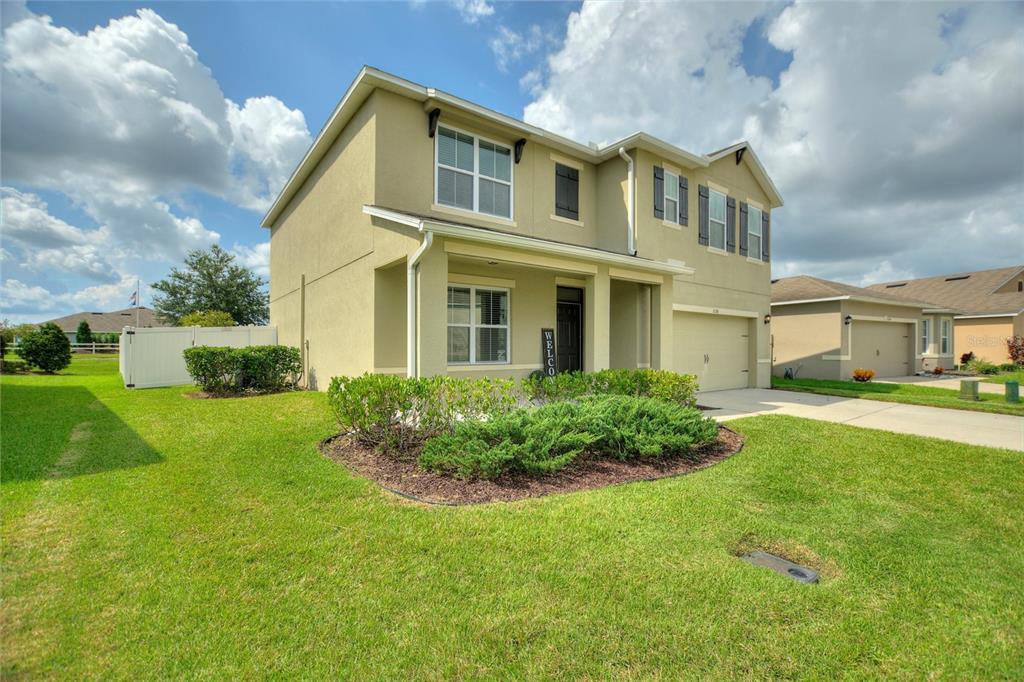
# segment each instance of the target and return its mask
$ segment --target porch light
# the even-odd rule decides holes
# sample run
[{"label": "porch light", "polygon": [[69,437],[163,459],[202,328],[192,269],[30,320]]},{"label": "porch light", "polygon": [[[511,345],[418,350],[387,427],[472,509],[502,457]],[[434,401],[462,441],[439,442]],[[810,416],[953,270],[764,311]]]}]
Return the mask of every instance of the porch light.
[{"label": "porch light", "polygon": [[851,324],[853,320],[852,315],[847,314],[844,319],[844,325],[848,325],[847,326]]},{"label": "porch light", "polygon": [[763,322],[766,326],[769,324],[772,318],[771,314],[766,314],[764,317]]}]

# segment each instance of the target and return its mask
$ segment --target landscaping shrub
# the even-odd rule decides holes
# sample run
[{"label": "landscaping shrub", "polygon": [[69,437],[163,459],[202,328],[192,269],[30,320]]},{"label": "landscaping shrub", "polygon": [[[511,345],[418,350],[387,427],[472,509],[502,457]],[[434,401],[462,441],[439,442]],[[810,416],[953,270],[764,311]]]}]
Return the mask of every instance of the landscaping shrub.
[{"label": "landscaping shrub", "polygon": [[1004,363],[1000,365],[999,364],[998,368],[1000,372],[1010,373],[1015,372],[1021,369],[1019,365],[1012,363]]},{"label": "landscaping shrub", "polygon": [[186,327],[192,326],[205,327],[231,327],[236,324],[230,313],[218,310],[209,310],[205,311],[197,311],[189,313],[181,317],[177,326]]},{"label": "landscaping shrub", "polygon": [[972,373],[984,375],[993,375],[998,374],[999,370],[998,366],[992,363],[976,357],[967,364],[967,369]]},{"label": "landscaping shrub", "polygon": [[680,374],[666,370],[644,369],[609,369],[591,373],[574,372],[557,374],[553,377],[528,377],[522,381],[523,393],[533,402],[540,403],[558,400],[574,400],[590,395],[622,395],[642,397],[652,397],[683,405],[694,405],[697,386],[696,376]]},{"label": "landscaping shrub", "polygon": [[362,444],[388,449],[403,450],[433,435],[450,432],[460,420],[487,419],[510,412],[518,402],[514,380],[489,378],[473,379],[442,376],[425,378],[409,378],[390,375],[366,374],[359,377],[334,377],[328,391],[328,398],[342,432],[351,433]]},{"label": "landscaping shrub", "polygon": [[22,373],[28,370],[28,365],[24,360],[10,359],[0,359],[0,372],[7,374],[13,374]]},{"label": "landscaping shrub", "polygon": [[462,478],[496,478],[507,473],[544,474],[562,469],[585,451],[624,460],[687,454],[692,446],[714,441],[717,434],[717,424],[696,409],[658,399],[623,395],[585,397],[578,401],[553,401],[537,407],[522,408],[488,421],[468,421],[457,424],[452,433],[439,435],[428,440],[419,458],[420,465],[431,471],[450,473]]},{"label": "landscaping shrub", "polygon": [[975,359],[975,355],[973,351],[962,354],[960,358],[960,365],[966,365]]},{"label": "landscaping shrub", "polygon": [[1013,336],[1006,339],[1008,355],[1016,369],[1024,366],[1024,336]]},{"label": "landscaping shrub", "polygon": [[854,368],[852,375],[854,381],[861,382],[869,382],[875,376],[875,372],[871,369],[859,368]]},{"label": "landscaping shrub", "polygon": [[87,344],[96,342],[95,338],[87,321],[83,320],[77,325],[76,336],[76,343],[83,344]]},{"label": "landscaping shrub", "polygon": [[207,346],[198,346],[185,349],[184,354],[187,370],[195,383],[203,390],[214,395],[223,395],[241,392],[263,392],[279,390],[295,385],[301,372],[301,357],[298,348],[271,345],[239,348]]},{"label": "landscaping shrub", "polygon": [[944,374],[944,369],[940,366],[936,366],[933,370],[933,374],[936,375],[940,375]]},{"label": "landscaping shrub", "polygon": [[29,366],[34,366],[48,373],[52,373],[66,368],[71,363],[71,347],[68,338],[58,326],[52,323],[47,323],[40,326],[38,330],[28,332],[21,339],[17,353]]}]

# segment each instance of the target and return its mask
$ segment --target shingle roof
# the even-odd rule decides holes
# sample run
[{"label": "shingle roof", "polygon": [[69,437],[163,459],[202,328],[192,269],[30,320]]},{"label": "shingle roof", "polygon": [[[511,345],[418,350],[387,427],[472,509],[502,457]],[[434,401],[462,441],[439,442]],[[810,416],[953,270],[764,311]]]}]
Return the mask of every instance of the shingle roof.
[{"label": "shingle roof", "polygon": [[923,298],[960,311],[966,315],[1003,314],[1016,314],[1024,310],[1024,292],[992,293],[1024,269],[1024,265],[1003,268],[876,284],[869,287],[873,292],[906,297]]},{"label": "shingle roof", "polygon": [[[105,333],[120,332],[124,326],[136,326],[136,308],[127,308],[122,310],[107,312],[80,312],[46,321],[58,325],[64,332],[75,332],[81,320],[88,322],[91,331]],[[139,327],[159,327],[168,326],[159,320],[153,310],[145,307],[140,307],[138,311]]]},{"label": "shingle roof", "polygon": [[771,286],[771,303],[779,303],[840,298],[842,297],[898,305],[909,305],[917,307],[936,307],[931,303],[921,300],[912,300],[887,293],[805,275],[801,275],[773,280]]}]

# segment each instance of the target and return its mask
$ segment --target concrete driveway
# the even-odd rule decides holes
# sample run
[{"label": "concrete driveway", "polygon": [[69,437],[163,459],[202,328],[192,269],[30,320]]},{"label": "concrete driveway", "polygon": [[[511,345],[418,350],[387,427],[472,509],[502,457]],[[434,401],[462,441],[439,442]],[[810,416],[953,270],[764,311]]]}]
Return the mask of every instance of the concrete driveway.
[{"label": "concrete driveway", "polygon": [[1024,450],[1024,417],[910,405],[770,389],[739,389],[698,393],[697,402],[703,406],[714,408],[709,415],[720,421],[761,414],[777,414],[807,418],[907,434],[933,437],[975,445]]}]

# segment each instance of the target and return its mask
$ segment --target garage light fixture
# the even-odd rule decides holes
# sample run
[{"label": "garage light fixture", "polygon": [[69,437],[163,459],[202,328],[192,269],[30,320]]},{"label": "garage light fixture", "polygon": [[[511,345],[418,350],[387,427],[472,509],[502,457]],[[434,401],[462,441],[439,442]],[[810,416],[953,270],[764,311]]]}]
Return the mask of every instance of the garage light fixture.
[{"label": "garage light fixture", "polygon": [[844,319],[844,324],[848,326],[849,325],[851,324],[853,320],[852,315],[846,315]]},{"label": "garage light fixture", "polygon": [[769,324],[772,318],[771,314],[766,314],[764,317],[763,321],[765,325]]}]

